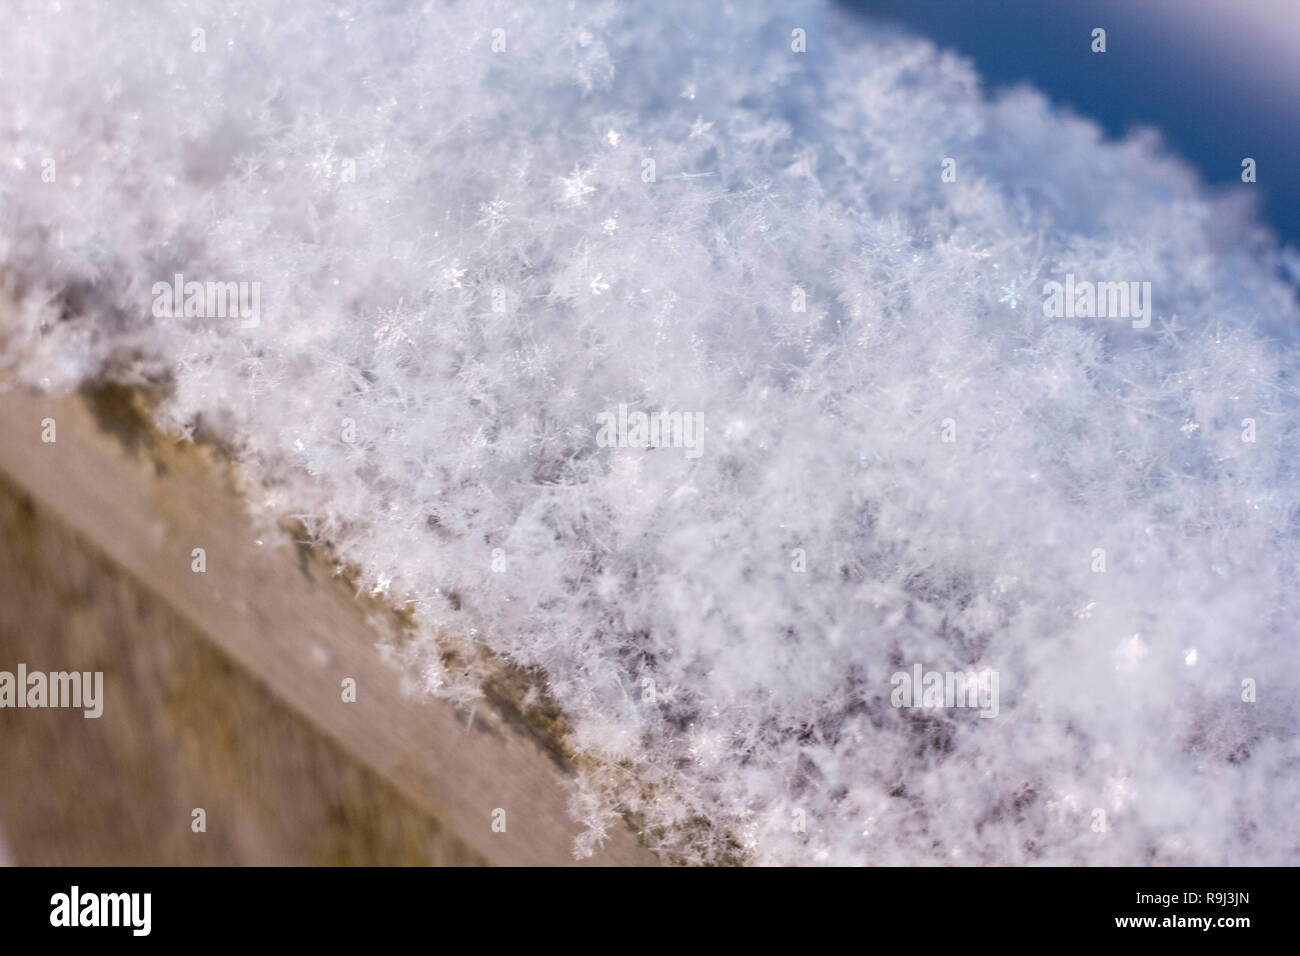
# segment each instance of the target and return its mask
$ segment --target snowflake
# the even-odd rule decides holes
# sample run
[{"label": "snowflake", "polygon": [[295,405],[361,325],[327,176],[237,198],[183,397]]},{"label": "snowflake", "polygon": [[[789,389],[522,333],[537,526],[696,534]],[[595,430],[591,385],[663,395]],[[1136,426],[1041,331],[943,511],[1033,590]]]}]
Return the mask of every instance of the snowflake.
[{"label": "snowflake", "polygon": [[1010,285],[1001,287],[1004,294],[999,301],[1009,303],[1011,309],[1016,310],[1019,299],[1019,293],[1017,289],[1017,284],[1014,279]]},{"label": "snowflake", "polygon": [[595,191],[595,187],[586,184],[586,178],[591,171],[584,171],[575,166],[573,173],[570,177],[560,179],[563,186],[563,199],[566,203],[577,204],[583,203],[587,195]]},{"label": "snowflake", "polygon": [[449,289],[454,288],[461,288],[461,278],[466,274],[467,269],[459,267],[459,261],[453,261],[449,266],[443,269],[441,278],[445,288]]},{"label": "snowflake", "polygon": [[1160,335],[1162,341],[1166,341],[1175,346],[1180,345],[1177,335],[1180,331],[1185,331],[1184,327],[1179,326],[1177,316],[1173,316],[1171,322],[1166,322],[1162,319],[1160,320],[1162,328]]},{"label": "snowflake", "polygon": [[701,116],[697,116],[697,119],[692,123],[690,131],[690,138],[695,138],[703,136],[711,130],[714,124],[713,122],[704,122]]},{"label": "snowflake", "polygon": [[509,203],[501,199],[494,199],[480,204],[479,209],[482,217],[477,224],[484,227],[490,232],[494,232],[502,226],[506,219],[506,213]]}]

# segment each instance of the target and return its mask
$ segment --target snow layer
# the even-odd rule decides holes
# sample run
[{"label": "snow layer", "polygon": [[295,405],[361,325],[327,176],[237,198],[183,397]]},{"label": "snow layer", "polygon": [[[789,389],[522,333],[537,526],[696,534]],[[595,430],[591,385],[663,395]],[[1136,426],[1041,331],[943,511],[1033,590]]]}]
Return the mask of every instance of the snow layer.
[{"label": "snow layer", "polygon": [[[320,3],[228,0],[134,4],[7,2],[0,13],[0,269],[8,298],[0,338],[5,361],[24,381],[57,390],[98,375],[170,383],[160,425],[227,441],[256,483],[268,515],[296,514],[373,588],[414,609],[423,648],[404,663],[427,689],[468,700],[475,672],[444,667],[437,642],[461,639],[545,673],[589,768],[573,797],[586,853],[619,812],[632,812],[652,845],[680,860],[773,863],[1298,863],[1297,532],[1295,289],[1281,278],[1282,255],[1241,200],[1211,194],[1148,133],[1116,144],[1025,88],[989,97],[964,61],[820,5],[459,2]],[[999,714],[891,707],[892,673],[993,668],[1000,676]],[[703,454],[598,445],[597,415],[619,407],[703,413]],[[1152,282],[1154,320],[1044,317],[1042,284],[1077,279]],[[153,283],[186,280],[260,283],[260,320],[153,316]],[[943,159],[956,159],[957,182],[941,181]]]}]

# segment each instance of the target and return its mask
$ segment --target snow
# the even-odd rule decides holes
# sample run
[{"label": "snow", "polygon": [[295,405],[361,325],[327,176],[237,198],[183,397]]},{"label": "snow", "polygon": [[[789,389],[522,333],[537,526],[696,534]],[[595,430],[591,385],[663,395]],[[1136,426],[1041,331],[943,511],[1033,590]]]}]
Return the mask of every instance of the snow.
[{"label": "snow", "polygon": [[[821,4],[193,2],[142,6],[21,0],[0,11],[0,260],[2,361],[27,384],[63,390],[95,376],[167,383],[162,428],[219,437],[234,450],[268,514],[293,515],[363,574],[361,586],[414,609],[421,651],[407,662],[419,684],[461,702],[474,697],[473,677],[444,668],[438,649],[453,640],[543,671],[586,768],[573,793],[582,854],[626,811],[656,849],[681,862],[1219,864],[1300,862],[1290,814],[1300,796],[1297,696],[1297,480],[1295,255],[1261,230],[1243,194],[1211,192],[1149,132],[1116,143],[1026,88],[989,95],[964,61]],[[891,674],[923,669],[998,672],[999,714],[891,707]],[[1069,274],[1095,282],[1151,282],[1154,322],[1044,316],[1039,290]],[[259,283],[261,320],[152,314],[152,286],[179,273],[199,281]],[[702,414],[703,450],[599,446],[598,421],[619,408]],[[792,51],[792,30],[806,30],[807,53]]]}]

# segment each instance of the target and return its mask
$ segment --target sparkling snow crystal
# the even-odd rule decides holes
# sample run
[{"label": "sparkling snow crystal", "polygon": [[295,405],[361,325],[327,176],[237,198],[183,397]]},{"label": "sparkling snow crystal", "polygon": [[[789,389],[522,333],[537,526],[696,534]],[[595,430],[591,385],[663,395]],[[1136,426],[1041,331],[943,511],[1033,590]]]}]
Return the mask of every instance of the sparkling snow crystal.
[{"label": "sparkling snow crystal", "polygon": [[[291,2],[240,0],[137,5],[10,0],[0,17],[0,356],[27,383],[59,390],[95,376],[168,383],[161,427],[221,437],[277,513],[294,516],[364,575],[363,587],[413,607],[426,656],[409,664],[421,685],[462,700],[468,688],[438,664],[437,643],[455,636],[543,673],[587,768],[573,791],[580,854],[628,812],[651,844],[679,860],[775,863],[1300,863],[1292,815],[1300,795],[1296,647],[1299,563],[1294,287],[1283,278],[1284,255],[1241,202],[1209,192],[1149,134],[1114,143],[1025,88],[990,96],[964,61],[821,5],[767,9],[764,3]],[[1041,289],[1064,279],[1151,284],[1150,321],[1044,315]],[[999,712],[895,706],[893,674],[995,671]],[[213,316],[206,300],[159,315],[156,298],[175,278],[255,289],[258,307]],[[663,411],[658,446],[646,450],[648,413]],[[700,414],[699,455],[680,438]]]}]

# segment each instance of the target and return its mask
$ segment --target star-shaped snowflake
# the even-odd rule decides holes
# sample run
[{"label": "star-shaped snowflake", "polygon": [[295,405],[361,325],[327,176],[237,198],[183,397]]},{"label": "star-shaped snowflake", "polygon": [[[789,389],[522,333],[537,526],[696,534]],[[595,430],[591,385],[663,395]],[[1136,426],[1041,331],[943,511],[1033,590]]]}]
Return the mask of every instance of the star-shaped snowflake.
[{"label": "star-shaped snowflake", "polygon": [[1178,333],[1186,330],[1178,324],[1178,316],[1173,316],[1171,322],[1167,322],[1163,319],[1160,320],[1162,328],[1160,335],[1161,341],[1167,341],[1177,347],[1181,344],[1178,338]]},{"label": "star-shaped snowflake", "polygon": [[704,122],[702,116],[697,116],[697,119],[692,123],[690,131],[690,138],[695,138],[700,137],[709,132],[714,124],[713,122]]},{"label": "star-shaped snowflake", "polygon": [[1015,311],[1019,300],[1019,293],[1017,289],[1017,284],[1014,279],[1011,284],[1001,288],[1004,294],[999,301],[1009,303],[1010,307]]},{"label": "star-shaped snowflake", "polygon": [[584,202],[587,195],[594,192],[595,188],[585,181],[590,172],[582,170],[576,166],[571,177],[561,178],[563,197],[564,201],[573,204],[580,204]]}]

